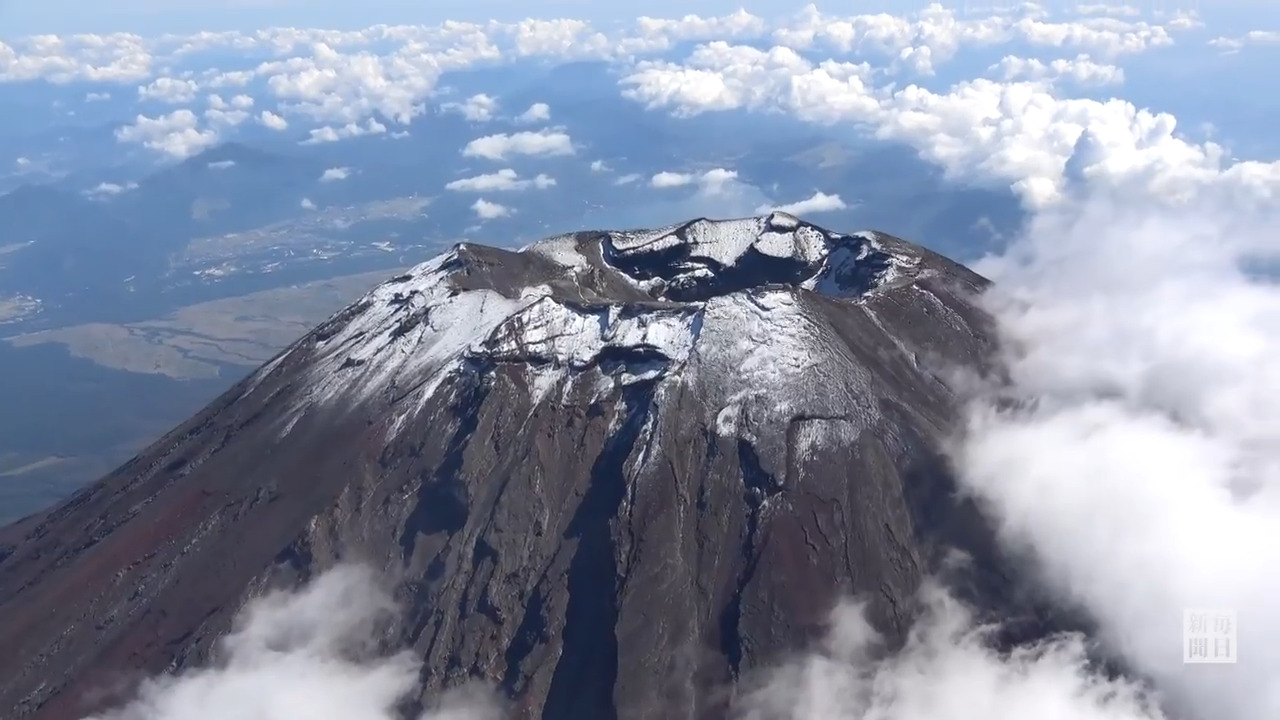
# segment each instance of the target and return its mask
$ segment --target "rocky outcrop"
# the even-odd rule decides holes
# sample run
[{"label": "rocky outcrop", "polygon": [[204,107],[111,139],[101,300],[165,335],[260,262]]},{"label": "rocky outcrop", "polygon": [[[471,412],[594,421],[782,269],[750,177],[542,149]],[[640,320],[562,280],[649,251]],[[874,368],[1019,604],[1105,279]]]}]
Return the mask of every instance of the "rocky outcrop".
[{"label": "rocky outcrop", "polygon": [[9,719],[72,720],[116,700],[138,677],[203,662],[241,604],[270,584],[298,580],[347,558],[373,564],[393,577],[406,612],[384,641],[413,648],[425,661],[422,697],[471,677],[484,678],[510,696],[521,719],[723,718],[735,679],[811,639],[840,594],[863,593],[881,630],[899,637],[911,617],[914,591],[951,548],[973,556],[961,590],[982,609],[1013,619],[1026,607],[979,514],[954,496],[939,442],[957,425],[957,397],[944,380],[957,370],[983,372],[993,347],[988,318],[971,303],[985,281],[953,262],[881,233],[838,234],[778,214],[723,223],[701,220],[652,231],[579,233],[546,240],[516,252],[466,244],[370,291],[119,470],[51,510],[0,531],[0,705]]}]

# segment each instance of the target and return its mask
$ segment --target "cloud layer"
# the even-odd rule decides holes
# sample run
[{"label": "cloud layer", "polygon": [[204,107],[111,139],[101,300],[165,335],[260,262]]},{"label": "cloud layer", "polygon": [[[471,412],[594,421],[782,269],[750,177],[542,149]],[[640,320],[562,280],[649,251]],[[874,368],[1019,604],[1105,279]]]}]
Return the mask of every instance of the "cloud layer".
[{"label": "cloud layer", "polygon": [[969,611],[934,584],[923,590],[923,613],[910,632],[906,646],[892,654],[885,653],[882,639],[867,621],[862,602],[844,601],[832,614],[829,633],[818,648],[774,669],[761,673],[756,686],[744,689],[736,717],[742,720],[1027,720],[1032,717],[1056,720],[1164,720],[1148,691],[1127,680],[1108,680],[1098,675],[1089,662],[1086,641],[1078,635],[1066,635],[1004,655],[992,649],[994,628],[975,625]]},{"label": "cloud layer", "polygon": [[[1004,335],[1012,386],[1001,391],[1020,400],[1020,409],[996,411],[988,402],[976,402],[958,459],[973,490],[999,519],[1006,539],[1040,557],[1045,579],[1066,599],[1084,606],[1100,621],[1109,647],[1155,679],[1175,707],[1198,719],[1259,720],[1280,715],[1280,541],[1280,365],[1280,291],[1275,277],[1256,270],[1280,261],[1276,217],[1211,197],[1172,205],[1162,198],[1129,195],[1121,205],[1103,194],[1038,216],[1007,256],[990,259],[983,268],[998,282],[988,297]],[[1188,608],[1216,608],[1239,613],[1239,664],[1222,673],[1182,663],[1182,612]]]}]

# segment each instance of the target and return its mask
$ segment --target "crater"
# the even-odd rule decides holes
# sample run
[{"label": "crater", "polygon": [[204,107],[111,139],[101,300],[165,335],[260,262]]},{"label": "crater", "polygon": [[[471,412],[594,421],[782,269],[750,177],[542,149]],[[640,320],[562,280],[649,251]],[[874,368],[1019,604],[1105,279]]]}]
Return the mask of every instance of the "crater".
[{"label": "crater", "polygon": [[[605,263],[644,289],[652,298],[678,302],[697,302],[749,289],[771,286],[805,287],[829,294],[856,296],[872,290],[890,263],[888,254],[878,250],[868,236],[832,233],[786,213],[776,212],[766,216],[729,220],[700,219],[652,231],[618,232],[604,233],[600,240],[601,256]],[[838,259],[838,273],[832,265]]]}]

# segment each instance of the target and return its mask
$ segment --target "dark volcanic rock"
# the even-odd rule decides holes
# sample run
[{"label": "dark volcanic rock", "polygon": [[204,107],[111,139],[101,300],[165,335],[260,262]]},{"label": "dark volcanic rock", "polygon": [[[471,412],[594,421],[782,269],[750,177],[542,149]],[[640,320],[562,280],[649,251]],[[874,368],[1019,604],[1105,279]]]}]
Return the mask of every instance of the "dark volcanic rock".
[{"label": "dark volcanic rock", "polygon": [[987,318],[970,303],[985,281],[950,261],[880,233],[840,235],[776,214],[742,221],[698,221],[655,231],[577,234],[546,240],[517,253],[467,244],[384,284],[322,325],[127,465],[50,511],[0,531],[0,700],[8,719],[71,720],[117,699],[138,676],[202,663],[240,605],[271,583],[297,580],[347,558],[371,563],[398,579],[405,616],[386,641],[411,646],[425,661],[422,696],[470,677],[483,677],[508,692],[520,717],[550,720],[723,717],[734,679],[811,640],[840,593],[868,595],[875,623],[899,637],[910,618],[914,591],[951,546],[974,556],[965,591],[980,608],[1012,618],[1020,601],[978,513],[955,499],[938,443],[956,425],[958,401],[941,378],[956,367],[981,371],[992,349]]}]

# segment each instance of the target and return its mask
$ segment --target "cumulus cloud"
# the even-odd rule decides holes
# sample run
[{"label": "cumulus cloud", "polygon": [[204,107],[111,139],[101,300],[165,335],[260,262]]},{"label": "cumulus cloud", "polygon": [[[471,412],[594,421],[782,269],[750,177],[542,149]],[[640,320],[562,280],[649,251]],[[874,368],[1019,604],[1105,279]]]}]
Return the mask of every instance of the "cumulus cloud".
[{"label": "cumulus cloud", "polygon": [[[396,720],[402,717],[397,706],[416,692],[420,662],[410,651],[380,655],[375,640],[378,629],[395,619],[396,606],[374,573],[359,566],[344,566],[328,571],[297,592],[277,592],[253,601],[240,613],[234,631],[220,641],[221,659],[207,667],[146,681],[129,705],[86,720],[223,720],[234,717],[262,720],[296,720],[300,715],[315,720]],[[501,720],[504,712],[496,700],[480,687],[463,687],[438,699],[418,720]]]},{"label": "cumulus cloud", "polygon": [[288,128],[288,123],[286,119],[279,115],[268,110],[263,110],[258,117],[258,122],[264,126],[272,130],[281,131]]},{"label": "cumulus cloud", "polygon": [[373,135],[387,134],[387,126],[370,117],[364,124],[351,123],[340,127],[327,126],[310,130],[309,137],[301,144],[315,144],[335,142],[345,139]]},{"label": "cumulus cloud", "polygon": [[650,185],[655,188],[663,188],[680,187],[691,184],[696,180],[696,176],[689,173],[679,173],[664,171],[652,176]]},{"label": "cumulus cloud", "polygon": [[200,87],[194,80],[169,77],[161,77],[146,85],[138,88],[138,96],[140,100],[148,100],[174,104],[190,103],[194,99]]},{"label": "cumulus cloud", "polygon": [[218,143],[218,134],[213,130],[199,128],[199,119],[190,109],[181,109],[156,118],[138,115],[133,124],[118,128],[115,134],[118,141],[124,143],[135,143],[177,158],[186,158]]},{"label": "cumulus cloud", "polygon": [[468,121],[477,122],[487,122],[493,119],[498,109],[498,100],[491,96],[482,93],[474,95],[459,103],[444,103],[440,107],[447,111],[457,112],[465,117]]},{"label": "cumulus cloud", "polygon": [[770,24],[762,18],[741,9],[731,14],[717,17],[703,17],[691,14],[678,18],[658,18],[642,16],[636,20],[636,32],[633,36],[621,38],[617,49],[622,55],[668,51],[677,43],[710,39],[757,39],[765,36]]},{"label": "cumulus cloud", "polygon": [[108,92],[90,92],[85,95],[85,102],[89,103],[106,101],[111,99],[111,94]]},{"label": "cumulus cloud", "polygon": [[722,189],[726,185],[737,180],[737,172],[721,168],[716,168],[702,173],[679,173],[667,171],[659,172],[650,178],[651,187],[662,189],[696,185],[704,192],[716,192]]},{"label": "cumulus cloud", "polygon": [[139,186],[134,182],[130,182],[122,184],[116,183],[103,182],[94,187],[84,191],[84,195],[92,199],[103,199],[115,196],[137,188]]},{"label": "cumulus cloud", "polygon": [[1280,31],[1251,31],[1239,37],[1228,37],[1222,36],[1216,37],[1209,41],[1210,45],[1226,52],[1237,52],[1246,46],[1255,45],[1273,45],[1280,44]]},{"label": "cumulus cloud", "polygon": [[773,211],[777,211],[799,216],[803,215],[842,210],[848,207],[838,194],[828,194],[818,191],[809,197],[792,203],[774,206],[763,205],[757,208],[755,212],[763,214]]},{"label": "cumulus cloud", "polygon": [[1280,191],[1280,163],[1230,163],[1224,149],[1215,143],[1195,143],[1178,134],[1174,116],[1139,108],[1119,98],[1104,100],[1063,97],[1046,81],[1004,82],[983,78],[961,82],[937,92],[915,85],[874,85],[865,67],[830,61],[815,62],[783,47],[766,50],[717,42],[700,47],[682,62],[642,62],[623,81],[625,95],[652,108],[668,109],[679,117],[733,109],[788,112],[802,120],[825,125],[848,123],[863,126],[879,139],[897,141],[916,148],[921,156],[942,166],[952,178],[973,182],[1005,184],[1035,208],[1061,201],[1072,176],[1115,187],[1142,184],[1145,192],[1188,198],[1209,188],[1266,198]]},{"label": "cumulus cloud", "polygon": [[224,111],[239,110],[249,110],[254,106],[255,102],[251,96],[242,93],[234,95],[229,101],[225,99],[219,94],[214,93],[207,96],[207,103],[211,109]]},{"label": "cumulus cloud", "polygon": [[516,119],[520,122],[529,123],[546,122],[551,118],[550,109],[548,104],[539,102],[533,104]]},{"label": "cumulus cloud", "polygon": [[243,94],[237,94],[229,101],[216,94],[209,94],[206,99],[208,106],[203,115],[208,122],[212,125],[223,127],[231,127],[238,126],[252,117],[250,111],[254,104],[253,97]]},{"label": "cumulus cloud", "polygon": [[963,17],[954,11],[934,2],[919,12],[899,16],[883,13],[843,16],[824,14],[811,3],[789,22],[773,31],[772,39],[779,45],[799,50],[826,49],[845,54],[853,53],[875,55],[890,59],[895,65],[925,75],[933,74],[938,65],[951,60],[961,47],[987,47],[1017,42],[1040,47],[1063,48],[1108,57],[1139,52],[1172,44],[1171,28],[1141,21],[1112,18],[1053,20],[1045,18],[1041,9],[1033,4],[1022,5],[1020,13],[964,13]]},{"label": "cumulus cloud", "polygon": [[531,179],[521,179],[516,171],[510,168],[506,168],[495,172],[452,181],[445,186],[447,190],[462,192],[516,191],[531,188],[544,189],[555,186],[556,180],[545,174],[539,174]]},{"label": "cumulus cloud", "polygon": [[345,180],[349,178],[351,174],[351,169],[347,167],[333,167],[325,170],[319,178],[321,182],[331,182]]},{"label": "cumulus cloud", "polygon": [[1024,58],[1013,56],[1006,56],[988,70],[997,74],[1002,80],[1065,80],[1087,86],[1115,85],[1124,83],[1124,71],[1115,65],[1097,63],[1084,54],[1072,60],[1061,58],[1046,62],[1033,58]]},{"label": "cumulus cloud", "polygon": [[303,198],[300,202],[300,207],[306,210],[313,210],[318,209],[316,205],[313,201],[308,198]]},{"label": "cumulus cloud", "polygon": [[503,160],[511,156],[532,156],[545,157],[571,155],[575,150],[570,136],[563,131],[555,130],[541,130],[536,132],[526,131],[509,134],[504,133],[485,136],[470,141],[462,150],[463,157],[478,157],[493,160]]},{"label": "cumulus cloud", "polygon": [[480,198],[475,201],[470,207],[481,220],[487,220],[507,217],[513,214],[514,211],[510,208],[503,205]]},{"label": "cumulus cloud", "polygon": [[52,83],[94,82],[136,83],[151,76],[153,59],[146,41],[140,36],[128,33],[84,34],[62,37],[54,35],[40,35],[20,39],[10,44],[0,41],[0,82],[18,82],[44,79]]},{"label": "cumulus cloud", "polygon": [[[1109,58],[1172,44],[1174,34],[1197,24],[1192,16],[1177,13],[1156,24],[1129,17],[1072,16],[1054,19],[1028,5],[1015,12],[988,14],[954,12],[935,4],[903,17],[880,13],[850,15],[824,14],[811,5],[794,15],[770,21],[741,10],[725,16],[641,17],[634,24],[600,29],[583,20],[563,19],[481,23],[449,22],[438,25],[381,25],[346,31],[284,27],[250,32],[207,32],[146,38],[128,34],[32,37],[0,45],[0,81],[43,80],[142,83],[145,97],[175,103],[199,90],[257,85],[282,115],[325,125],[315,142],[333,141],[347,128],[368,129],[368,120],[405,126],[426,111],[443,73],[537,57],[558,61],[597,59],[627,62],[673,51],[680,43],[712,41],[772,42],[777,49],[886,59],[893,67],[928,74],[965,47],[986,47],[1012,42],[1097,57],[1101,68]],[[482,94],[457,105],[461,112],[478,120],[494,116],[494,99]],[[830,68],[832,78],[840,82],[859,65],[842,60]],[[543,123],[541,104],[535,104],[516,120]],[[230,57],[256,58],[242,67],[218,69]],[[229,126],[244,121],[237,115],[210,119]],[[166,74],[177,68],[204,68],[175,77]]]}]

